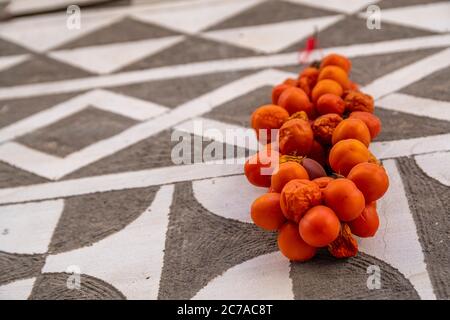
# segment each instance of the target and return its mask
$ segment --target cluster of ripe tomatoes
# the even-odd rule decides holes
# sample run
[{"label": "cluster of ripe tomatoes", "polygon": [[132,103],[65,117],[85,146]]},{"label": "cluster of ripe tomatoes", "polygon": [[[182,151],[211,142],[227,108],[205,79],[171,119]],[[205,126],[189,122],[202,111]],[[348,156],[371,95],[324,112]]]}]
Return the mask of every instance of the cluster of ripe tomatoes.
[{"label": "cluster of ripe tomatoes", "polygon": [[250,183],[257,186],[268,188],[268,192],[256,199],[251,206],[251,217],[255,224],[264,229],[278,232],[278,245],[281,252],[289,259],[295,261],[305,261],[311,259],[319,248],[326,247],[333,256],[340,258],[355,256],[359,250],[354,235],[361,237],[373,237],[379,226],[376,202],[388,189],[389,179],[382,165],[368,149],[370,143],[381,131],[381,122],[374,114],[374,102],[372,97],[360,91],[357,84],[350,80],[351,61],[345,57],[337,54],[331,54],[305,68],[296,79],[290,78],[272,89],[272,104],[261,106],[252,113],[251,124],[261,142],[263,136],[266,144],[258,153],[248,159],[245,165],[245,175]]}]

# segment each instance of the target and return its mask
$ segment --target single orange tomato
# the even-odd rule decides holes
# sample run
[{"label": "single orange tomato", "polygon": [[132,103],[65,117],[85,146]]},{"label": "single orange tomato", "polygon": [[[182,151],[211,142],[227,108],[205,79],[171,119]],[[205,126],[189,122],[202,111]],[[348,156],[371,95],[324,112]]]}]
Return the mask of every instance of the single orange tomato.
[{"label": "single orange tomato", "polygon": [[305,261],[309,260],[315,256],[317,249],[314,247],[307,244],[300,236],[297,224],[292,222],[287,222],[280,228],[277,240],[278,246],[282,254],[292,261]]},{"label": "single orange tomato", "polygon": [[292,85],[284,84],[280,84],[274,87],[272,91],[272,103],[276,105],[278,105],[278,101],[279,97],[284,90],[290,87],[292,87]]},{"label": "single orange tomato", "polygon": [[316,83],[319,75],[319,69],[312,67],[307,67],[301,71],[298,77],[299,79],[302,78],[306,78],[310,79],[313,85]]},{"label": "single orange tomato", "polygon": [[302,165],[296,162],[292,161],[288,161],[279,165],[272,175],[271,180],[271,185],[272,189],[276,192],[281,192],[286,183],[294,179],[309,179],[308,173]]},{"label": "single orange tomato", "polygon": [[338,237],[340,229],[340,222],[333,210],[328,207],[322,205],[318,205],[308,210],[300,221],[299,224],[299,231],[302,238],[306,243],[314,247],[322,247],[326,246],[332,242]]},{"label": "single orange tomato", "polygon": [[303,156],[308,154],[311,150],[313,142],[313,132],[309,123],[309,122],[302,119],[290,119],[283,124],[279,130],[279,149],[282,154],[287,155],[294,154],[298,156]]},{"label": "single orange tomato", "polygon": [[372,140],[380,133],[381,129],[381,122],[379,118],[372,113],[363,111],[355,111],[351,113],[350,112],[349,118],[353,118],[362,120],[366,125],[368,128],[370,132],[371,138]]},{"label": "single orange tomato", "polygon": [[374,236],[379,227],[379,219],[378,214],[376,208],[376,204],[375,206],[373,202],[366,205],[363,211],[359,217],[347,223],[348,224],[353,234],[360,237],[370,237]]},{"label": "single orange tomato", "polygon": [[281,210],[280,203],[280,193],[266,193],[256,199],[251,206],[251,217],[254,223],[261,228],[270,231],[278,230],[282,226],[286,219]]},{"label": "single orange tomato", "polygon": [[350,73],[351,67],[352,66],[351,61],[347,58],[341,55],[337,54],[329,54],[322,59],[320,67],[321,70],[325,67],[330,65],[337,66],[343,69],[348,74]]},{"label": "single orange tomato", "polygon": [[347,176],[351,169],[358,164],[369,161],[369,151],[365,145],[358,140],[354,139],[348,139],[337,142],[331,149],[329,155],[329,163],[334,172],[342,175]]},{"label": "single orange tomato", "polygon": [[350,86],[350,84],[347,72],[341,68],[342,67],[331,65],[330,65],[323,67],[320,71],[318,79],[318,81],[320,81],[326,79],[330,79],[335,81],[339,83],[344,90],[348,89]]},{"label": "single orange tomato", "polygon": [[336,127],[333,132],[332,137],[332,143],[333,145],[342,140],[349,139],[355,139],[361,141],[367,148],[371,141],[371,137],[369,129],[363,121],[358,119],[348,118],[340,122]]},{"label": "single orange tomato", "polygon": [[319,114],[322,115],[326,114],[333,113],[340,115],[344,113],[345,108],[345,104],[344,100],[340,97],[334,94],[330,93],[326,93],[326,94],[321,95],[316,104],[316,108]]},{"label": "single orange tomato", "polygon": [[333,80],[328,79],[324,79],[317,82],[317,83],[313,89],[311,94],[312,100],[315,104],[321,96],[328,93],[336,95],[340,97],[343,93],[343,89],[341,85],[337,82]]},{"label": "single orange tomato", "polygon": [[284,90],[279,97],[278,101],[278,105],[284,108],[291,115],[297,112],[304,111],[309,117],[313,115],[313,105],[310,101],[308,96],[302,89],[295,87],[291,87]]},{"label": "single orange tomato", "polygon": [[365,199],[362,193],[351,180],[343,178],[338,178],[328,183],[327,187],[324,190],[324,203],[333,210],[341,221],[350,221],[356,219],[362,212],[365,206]]},{"label": "single orange tomato", "polygon": [[272,167],[272,161],[274,160],[278,161],[279,153],[275,151],[270,148],[265,148],[256,154],[250,157],[246,162],[244,166],[244,172],[249,182],[254,185],[260,187],[269,187],[271,183],[271,176],[270,172]]},{"label": "single orange tomato", "polygon": [[266,132],[267,143],[270,143],[272,139],[271,132],[272,129],[279,129],[282,125],[289,117],[288,112],[283,108],[279,106],[275,105],[263,105],[255,110],[252,114],[251,119],[251,126],[255,131],[258,138],[260,140],[262,130]]},{"label": "single orange tomato", "polygon": [[389,186],[389,179],[384,168],[378,164],[365,162],[358,164],[351,169],[347,177],[349,179],[354,182],[358,189],[363,193],[367,203],[377,200],[383,196],[387,190]]}]

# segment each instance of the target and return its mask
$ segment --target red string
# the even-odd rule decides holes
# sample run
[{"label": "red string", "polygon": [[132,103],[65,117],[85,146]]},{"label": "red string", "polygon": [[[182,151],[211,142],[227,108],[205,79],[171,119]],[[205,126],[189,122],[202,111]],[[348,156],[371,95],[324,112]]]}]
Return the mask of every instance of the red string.
[{"label": "red string", "polygon": [[299,63],[303,64],[307,63],[310,55],[317,47],[318,49],[318,44],[317,29],[312,36],[308,37],[307,41],[306,39],[306,44],[304,49],[300,49],[299,52]]}]

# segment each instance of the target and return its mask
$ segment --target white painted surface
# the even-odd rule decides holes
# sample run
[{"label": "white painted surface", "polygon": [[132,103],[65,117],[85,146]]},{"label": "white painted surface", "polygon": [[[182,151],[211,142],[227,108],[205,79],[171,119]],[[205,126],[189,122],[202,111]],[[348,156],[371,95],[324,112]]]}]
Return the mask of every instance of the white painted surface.
[{"label": "white painted surface", "polygon": [[332,11],[342,12],[348,14],[356,12],[366,7],[371,4],[378,2],[380,0],[350,0],[352,1],[344,0],[328,0],[324,1],[310,0],[286,0],[289,2],[307,5],[307,6],[316,7],[320,9],[324,9]]},{"label": "white painted surface", "polygon": [[390,73],[382,76],[360,90],[371,94],[376,100],[386,95],[399,90],[413,83],[418,81],[435,72],[450,66],[450,49],[446,49],[435,54],[429,56]]},{"label": "white painted surface", "polygon": [[130,96],[124,95],[110,91],[98,89],[88,93],[84,104],[100,109],[114,113],[139,121],[147,120],[162,114],[168,111],[168,108],[149,101],[143,100]]},{"label": "white painted surface", "polygon": [[[104,88],[157,80],[170,79],[221,72],[245,70],[293,65],[298,64],[298,52],[272,55],[260,57],[251,57],[217,60],[164,67],[119,73],[112,75],[107,75],[60,81],[4,87],[0,87],[0,100],[8,99],[38,96],[46,94],[66,93],[99,88]],[[351,46],[330,48],[320,51],[319,55],[334,52],[346,55],[350,58],[378,54],[433,48],[445,47],[450,45],[450,35],[439,35],[435,36],[422,37],[353,45]]]},{"label": "white painted surface", "polygon": [[227,218],[249,223],[253,223],[250,214],[250,209],[253,202],[257,197],[267,193],[267,188],[261,188],[253,186],[249,183],[244,175],[236,175],[238,176],[223,177],[194,181],[193,186],[194,195],[201,205],[214,214]]},{"label": "white painted surface", "polygon": [[152,169],[148,170],[136,171],[98,176],[69,180],[9,188],[0,189],[0,204],[56,198],[116,190],[122,190],[152,186],[184,181],[203,179],[221,176],[234,175],[243,173],[242,159],[235,165],[230,164],[226,165],[220,164],[201,163],[189,165],[182,165]]},{"label": "white painted surface", "polygon": [[450,121],[450,102],[442,101],[418,97],[413,96],[401,93],[394,93],[380,99],[376,102],[376,106],[385,109],[413,114],[419,116],[432,118],[442,120]]},{"label": "white painted surface", "polygon": [[189,6],[181,4],[181,6],[174,6],[163,8],[156,10],[152,8],[133,14],[133,17],[145,22],[155,23],[166,27],[167,28],[189,33],[194,33],[207,28],[229,18],[234,15],[239,13],[244,10],[262,2],[261,0],[244,0],[210,1],[206,0],[195,3],[193,1]]},{"label": "white painted surface", "polygon": [[[80,168],[145,139],[190,118],[201,115],[226,102],[266,85],[274,85],[282,81],[286,76],[285,72],[273,70],[266,70],[241,78],[185,103],[170,111],[144,122],[139,123],[114,136],[92,144],[61,159],[31,149],[13,142],[6,143],[0,146],[0,160],[46,178],[56,180]],[[60,115],[60,109],[56,112]]]},{"label": "white painted surface", "polygon": [[94,17],[90,18],[83,15],[81,29],[68,29],[66,25],[66,16],[65,11],[59,14],[57,19],[32,19],[16,19],[2,23],[0,30],[0,36],[5,39],[36,52],[43,52],[60,46],[82,36],[104,27],[116,21],[116,16],[112,16]]},{"label": "white painted surface", "polygon": [[106,74],[114,72],[125,66],[150,56],[182,41],[185,38],[181,36],[169,37],[129,42],[125,42],[79,48],[67,50],[55,51],[48,54],[55,59],[93,73]]},{"label": "white painted surface", "polygon": [[0,57],[0,71],[3,71],[19,64],[23,62],[29,58],[29,55],[25,54],[21,55],[17,55]]},{"label": "white painted surface", "polygon": [[16,281],[2,286],[0,286],[0,300],[26,300],[31,293],[36,278],[25,279]]},{"label": "white painted surface", "polygon": [[122,230],[90,246],[55,255],[48,256],[43,270],[44,273],[53,272],[65,272],[68,266],[75,265],[80,268],[81,273],[96,277],[109,283],[119,290],[129,299],[156,299],[158,295],[159,283],[162,271],[165,241],[165,235],[168,224],[168,217],[174,189],[174,185],[162,186],[148,209],[139,217]]},{"label": "white painted surface", "polygon": [[[377,203],[377,210],[379,214],[380,222],[380,226],[375,237],[360,239],[360,249],[361,251],[374,256],[388,263],[399,270],[413,285],[422,299],[436,299],[430,279],[427,271],[421,246],[419,241],[416,226],[412,214],[409,209],[409,207],[401,177],[396,166],[395,160],[385,160],[383,164],[388,173],[390,181],[390,185],[386,194]],[[383,270],[381,270],[381,281],[383,284]]]},{"label": "white painted surface", "polygon": [[[428,176],[435,179],[444,185],[450,186],[450,151],[445,152],[440,152],[429,154],[418,155],[414,157],[417,164]],[[449,143],[449,151],[450,149],[450,141]]]},{"label": "white painted surface", "polygon": [[119,94],[104,90],[94,90],[83,94],[79,95],[54,106],[32,115],[0,129],[0,143],[13,139],[52,124],[78,112],[88,107],[93,107],[118,114],[138,121],[150,119],[167,111],[166,107],[132,97]]},{"label": "white painted surface", "polygon": [[29,254],[46,253],[53,233],[64,207],[63,200],[53,200],[41,202],[21,204],[6,206],[0,206],[0,251],[4,251],[14,253]]},{"label": "white painted surface", "polygon": [[[258,141],[255,133],[253,129],[243,127],[236,125],[230,124],[215,120],[199,117],[189,120],[174,126],[175,130],[197,135],[201,135],[206,138],[219,142],[231,144],[243,148],[247,148],[255,152],[258,148]],[[227,131],[230,135],[232,132],[235,139],[227,138]]]},{"label": "white painted surface", "polygon": [[14,15],[18,15],[49,11],[62,8],[62,10],[75,3],[78,5],[94,4],[109,1],[107,0],[51,0],[41,0],[37,1],[33,0],[12,0],[5,10],[9,14]]},{"label": "white painted surface", "polygon": [[289,276],[290,268],[290,262],[278,252],[262,255],[235,266],[229,269],[223,274],[217,277],[212,280],[194,296],[193,300],[208,299],[215,300],[219,299],[230,300],[242,300],[247,299],[251,300],[278,299],[294,299],[292,287],[292,281]]},{"label": "white painted surface", "polygon": [[291,45],[305,38],[313,33],[315,27],[319,31],[340,20],[343,16],[338,15],[336,16],[329,16],[316,18],[288,21],[277,23],[230,29],[207,32],[202,34],[203,37],[232,44],[242,47],[265,53],[274,53],[286,48]]},{"label": "white painted surface", "polygon": [[441,134],[443,135],[438,135],[407,139],[371,143],[369,148],[378,159],[382,159],[393,158],[418,154],[445,151],[450,150],[450,134]]},{"label": "white painted surface", "polygon": [[381,13],[382,21],[383,23],[384,21],[402,25],[415,28],[422,29],[434,32],[450,32],[450,21],[449,17],[450,11],[450,2],[446,1],[433,3],[416,5],[415,6],[387,9],[383,9]]}]

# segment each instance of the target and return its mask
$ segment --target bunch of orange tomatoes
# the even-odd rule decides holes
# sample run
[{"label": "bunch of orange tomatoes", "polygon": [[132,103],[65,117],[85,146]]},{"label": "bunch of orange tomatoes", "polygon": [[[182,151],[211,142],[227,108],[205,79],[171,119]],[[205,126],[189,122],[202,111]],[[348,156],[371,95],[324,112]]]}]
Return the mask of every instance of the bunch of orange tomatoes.
[{"label": "bunch of orange tomatoes", "polygon": [[354,235],[361,237],[374,237],[379,225],[376,201],[384,195],[390,183],[385,170],[368,148],[370,143],[381,131],[381,122],[374,114],[374,101],[372,97],[360,91],[358,85],[350,80],[351,61],[345,57],[337,54],[331,54],[301,71],[297,79],[289,78],[272,89],[272,103],[256,108],[251,117],[251,125],[261,142],[266,144],[258,153],[249,158],[245,164],[245,174],[249,182],[255,186],[268,188],[268,192],[256,199],[251,206],[251,217],[255,224],[264,229],[278,232],[278,248],[288,259],[295,261],[305,261],[313,258],[318,249],[325,247],[335,257],[342,258],[354,256],[358,251],[358,245]]}]

